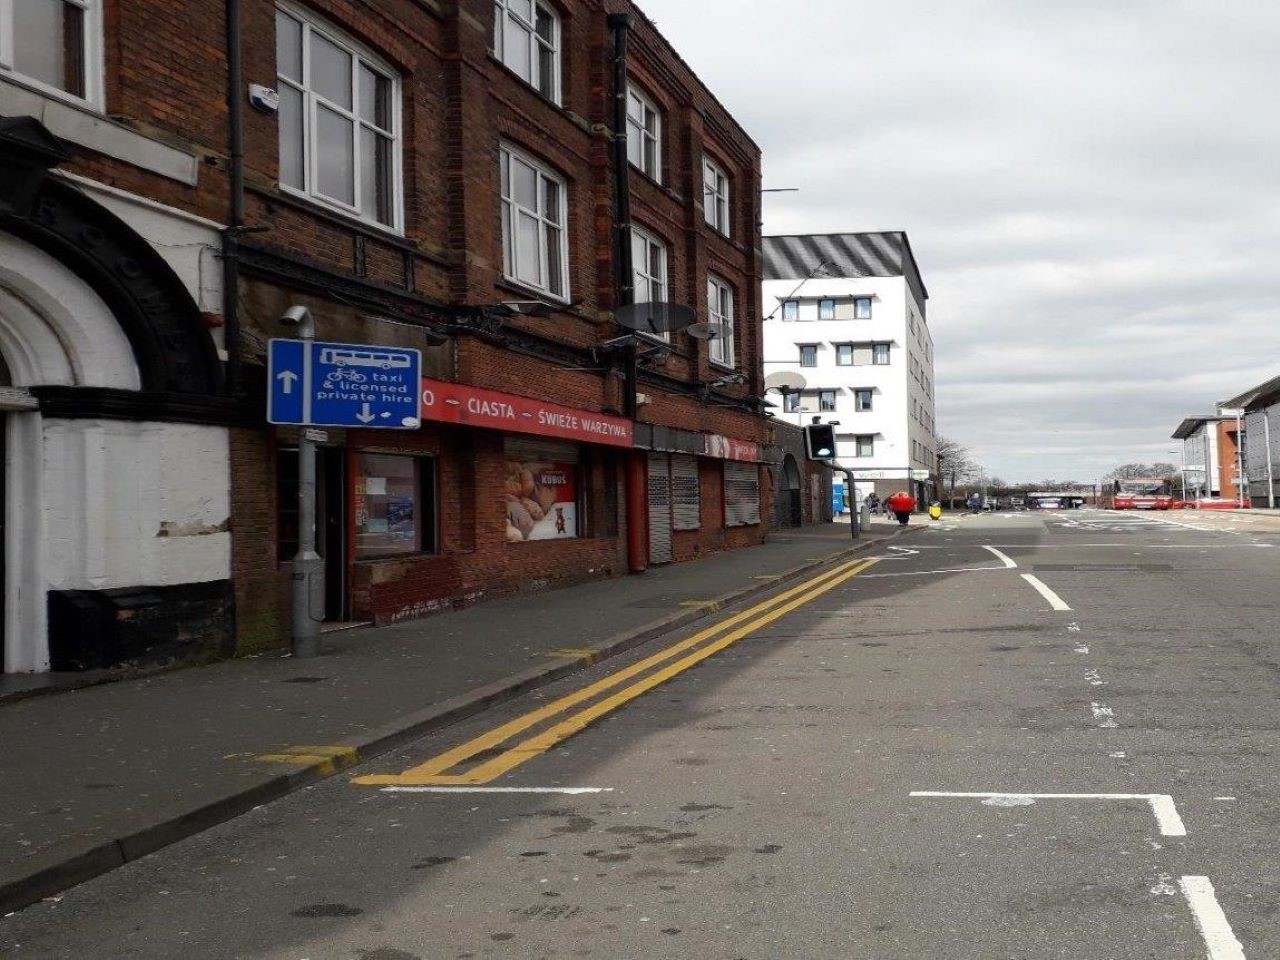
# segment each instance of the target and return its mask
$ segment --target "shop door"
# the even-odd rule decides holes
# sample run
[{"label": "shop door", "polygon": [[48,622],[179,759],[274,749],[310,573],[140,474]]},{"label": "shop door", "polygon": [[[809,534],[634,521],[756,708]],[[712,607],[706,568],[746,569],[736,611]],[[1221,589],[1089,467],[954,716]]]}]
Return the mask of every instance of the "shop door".
[{"label": "shop door", "polygon": [[324,620],[329,621],[341,621],[347,618],[347,572],[346,449],[338,447],[320,447],[317,451],[316,537],[318,554],[324,559],[325,582],[324,587]]},{"label": "shop door", "polygon": [[672,562],[672,510],[669,459],[666,454],[650,453],[648,459],[647,487],[648,509],[649,563],[656,564]]}]

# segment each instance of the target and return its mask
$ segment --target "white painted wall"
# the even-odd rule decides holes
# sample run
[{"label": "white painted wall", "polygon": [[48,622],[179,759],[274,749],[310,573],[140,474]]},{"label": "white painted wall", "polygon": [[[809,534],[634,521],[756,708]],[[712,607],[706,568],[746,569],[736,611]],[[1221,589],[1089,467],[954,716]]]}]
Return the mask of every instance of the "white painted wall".
[{"label": "white painted wall", "polygon": [[[930,469],[934,462],[923,452],[937,449],[933,431],[934,399],[925,388],[933,380],[932,337],[904,277],[848,279],[816,278],[806,281],[797,293],[798,280],[765,281],[763,286],[765,374],[788,370],[807,379],[801,414],[782,412],[782,398],[776,393],[769,394],[777,418],[804,425],[818,415],[822,422],[837,421],[838,464],[862,471],[882,472],[884,477],[906,479],[909,469]],[[836,344],[849,342],[890,342],[892,359],[888,366],[838,366]],[[872,318],[859,320],[817,320],[817,301],[824,297],[872,296]],[[853,434],[876,435],[874,457],[854,457]],[[799,363],[799,344],[818,343],[817,367],[803,369]],[[860,412],[855,409],[855,388],[874,388],[873,411]],[[800,300],[801,320],[783,321],[780,303],[787,298]],[[836,411],[819,412],[817,390],[836,389]],[[912,376],[912,358],[920,365],[919,379]],[[912,439],[918,444],[918,456],[912,459]],[[911,417],[914,398],[918,420]],[[912,333],[910,317],[917,319]]]}]

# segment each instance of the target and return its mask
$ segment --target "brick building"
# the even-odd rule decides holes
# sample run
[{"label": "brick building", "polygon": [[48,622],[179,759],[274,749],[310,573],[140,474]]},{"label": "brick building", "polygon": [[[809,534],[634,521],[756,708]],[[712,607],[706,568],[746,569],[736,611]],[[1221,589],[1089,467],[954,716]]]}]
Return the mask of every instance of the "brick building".
[{"label": "brick building", "polygon": [[[766,462],[778,459],[761,405],[759,149],[647,20],[623,0],[224,0],[64,0],[39,17],[20,4],[0,11],[0,173],[0,334],[0,419],[8,450],[4,498],[6,670],[73,665],[179,650],[220,654],[279,645],[288,634],[289,563],[297,540],[295,431],[264,424],[265,350],[288,307],[309,307],[321,341],[420,348],[424,355],[423,424],[419,430],[329,430],[319,457],[318,542],[325,560],[324,619],[389,622],[495,594],[602,576],[761,541],[775,499]],[[630,300],[690,306],[702,327],[633,335],[615,322],[615,307]]]}]

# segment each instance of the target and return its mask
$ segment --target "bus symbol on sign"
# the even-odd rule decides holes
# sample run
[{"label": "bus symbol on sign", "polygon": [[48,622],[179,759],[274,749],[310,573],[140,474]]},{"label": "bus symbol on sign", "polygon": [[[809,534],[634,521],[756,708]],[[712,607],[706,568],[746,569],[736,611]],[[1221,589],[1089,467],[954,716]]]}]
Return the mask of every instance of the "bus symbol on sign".
[{"label": "bus symbol on sign", "polygon": [[320,364],[329,364],[339,367],[355,366],[385,369],[408,369],[413,363],[412,359],[405,351],[393,352],[373,350],[364,350],[352,348],[327,347],[321,350],[319,360]]},{"label": "bus symbol on sign", "polygon": [[417,429],[421,422],[421,354],[417,349],[282,339],[272,339],[268,347],[268,422],[279,424],[405,429]]}]

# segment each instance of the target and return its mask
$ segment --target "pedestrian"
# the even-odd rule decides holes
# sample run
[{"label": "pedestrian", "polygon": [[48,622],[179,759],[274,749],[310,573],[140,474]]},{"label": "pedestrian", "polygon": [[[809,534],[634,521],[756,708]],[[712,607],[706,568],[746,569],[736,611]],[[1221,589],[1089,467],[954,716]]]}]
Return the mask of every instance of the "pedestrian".
[{"label": "pedestrian", "polygon": [[909,523],[910,516],[916,505],[915,498],[909,493],[905,491],[899,491],[886,498],[885,507],[894,514],[900,525],[905,525]]}]

